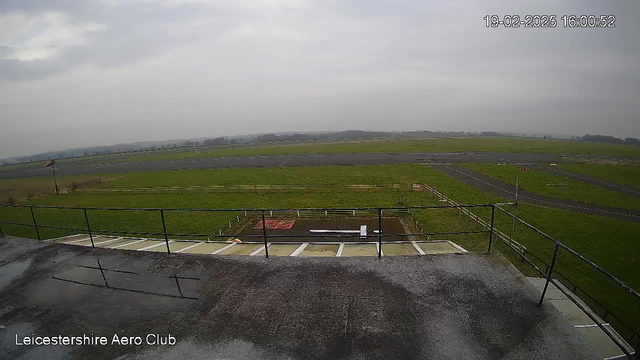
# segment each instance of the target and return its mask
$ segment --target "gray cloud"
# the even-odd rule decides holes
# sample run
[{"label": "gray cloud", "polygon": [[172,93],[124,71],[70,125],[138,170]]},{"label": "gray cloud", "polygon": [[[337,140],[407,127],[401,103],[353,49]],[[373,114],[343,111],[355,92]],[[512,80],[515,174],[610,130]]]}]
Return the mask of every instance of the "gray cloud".
[{"label": "gray cloud", "polygon": [[[63,1],[35,0],[0,2],[0,126],[0,157],[70,147],[182,137],[215,136],[272,131],[362,129],[497,130],[578,134],[591,133],[638,137],[640,61],[640,28],[634,16],[640,13],[637,1],[595,1],[543,2],[461,1],[433,4],[427,2],[379,0],[320,1],[312,0],[283,0],[255,1],[139,0]],[[482,18],[488,14],[530,14],[612,14],[617,16],[616,29],[507,29],[486,29]]]}]

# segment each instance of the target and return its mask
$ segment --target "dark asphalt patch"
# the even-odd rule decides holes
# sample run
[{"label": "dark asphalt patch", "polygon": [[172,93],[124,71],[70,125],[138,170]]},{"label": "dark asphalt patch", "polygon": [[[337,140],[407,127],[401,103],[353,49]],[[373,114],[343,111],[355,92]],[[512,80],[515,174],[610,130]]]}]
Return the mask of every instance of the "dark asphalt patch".
[{"label": "dark asphalt patch", "polygon": [[[563,359],[570,353],[574,359],[596,359],[592,348],[549,303],[539,309],[536,305],[538,293],[512,266],[496,256],[478,255],[447,255],[386,258],[382,260],[359,258],[326,259],[225,257],[123,251],[111,249],[91,249],[59,244],[49,244],[44,247],[25,250],[12,261],[32,260],[28,269],[10,282],[0,294],[3,304],[0,321],[7,328],[0,330],[0,358],[44,359],[48,358],[111,359],[126,355],[128,359],[216,359],[497,359],[502,358]],[[78,334],[142,336],[149,333],[174,336],[178,342],[175,347],[80,346],[49,349],[14,346],[15,333],[22,335],[74,335]],[[103,279],[99,271],[91,268],[99,259],[102,268],[128,271],[116,275],[107,271],[105,279],[120,287],[146,291],[141,293],[82,284],[99,284]],[[176,274],[193,280],[181,289],[198,300],[165,296],[178,293],[170,280]],[[11,248],[32,240],[7,238],[0,241],[2,245]],[[53,276],[74,279],[76,283],[54,280]]]},{"label": "dark asphalt patch", "polygon": [[[604,207],[579,202],[547,197],[525,190],[519,189],[518,194],[518,201],[540,206],[572,211],[591,215],[595,215],[629,221],[640,222],[640,212],[635,210]],[[457,180],[486,192],[500,196],[507,201],[515,202],[515,187],[502,181],[478,172],[455,165],[432,166]]]}]

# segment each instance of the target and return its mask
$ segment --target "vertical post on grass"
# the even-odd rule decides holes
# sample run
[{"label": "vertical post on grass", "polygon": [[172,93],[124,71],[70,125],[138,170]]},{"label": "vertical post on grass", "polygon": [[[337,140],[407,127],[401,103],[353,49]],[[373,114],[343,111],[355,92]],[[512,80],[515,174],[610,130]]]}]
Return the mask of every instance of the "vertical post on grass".
[{"label": "vertical post on grass", "polygon": [[517,206],[518,202],[518,197],[519,181],[519,176],[518,174],[516,178],[515,195],[515,203]]},{"label": "vertical post on grass", "polygon": [[262,220],[263,236],[264,240],[265,256],[267,258],[269,258],[268,251],[268,247],[267,238],[266,227],[265,212],[266,211],[262,210]]},{"label": "vertical post on grass", "polygon": [[166,228],[165,220],[164,215],[164,209],[161,209],[160,211],[162,222],[164,236],[167,250],[167,253],[170,254],[170,250]]},{"label": "vertical post on grass", "polygon": [[4,238],[4,234],[1,227],[0,228],[0,238]]},{"label": "vertical post on grass", "polygon": [[382,209],[378,207],[378,255],[378,259],[381,259],[382,255]]},{"label": "vertical post on grass", "polygon": [[33,208],[33,206],[30,206],[30,211],[31,213],[34,226],[37,235],[37,239],[40,240],[41,240],[41,238],[36,220]]},{"label": "vertical post on grass", "polygon": [[548,269],[546,282],[540,299],[537,307],[541,307],[550,281],[551,281],[552,275],[556,261],[558,254],[560,243],[556,242],[554,253],[550,267]]},{"label": "vertical post on grass", "polygon": [[95,248],[94,239],[93,241],[92,232],[90,226],[88,217],[87,210],[88,209],[84,208],[84,214],[87,230],[89,234],[91,243],[92,244],[92,248]]},{"label": "vertical post on grass", "polygon": [[490,231],[489,244],[488,249],[488,253],[490,253],[492,245],[492,243],[494,235],[494,227],[495,209],[495,205],[492,204],[491,206],[492,210],[491,214]]}]

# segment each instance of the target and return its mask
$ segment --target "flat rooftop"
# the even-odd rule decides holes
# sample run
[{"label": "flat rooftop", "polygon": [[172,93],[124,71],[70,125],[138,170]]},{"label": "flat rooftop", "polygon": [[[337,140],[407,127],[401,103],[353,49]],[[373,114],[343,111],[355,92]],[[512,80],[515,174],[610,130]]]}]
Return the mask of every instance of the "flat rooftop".
[{"label": "flat rooftop", "polygon": [[[549,301],[540,308],[536,306],[539,294],[535,287],[506,260],[497,255],[465,254],[384,257],[381,261],[371,257],[316,258],[286,257],[216,256],[192,254],[174,254],[76,246],[7,237],[0,240],[0,358],[7,359],[176,359],[511,359],[567,359],[600,359],[591,346]],[[15,346],[16,337],[31,336],[76,336],[84,334],[112,338],[113,334],[144,337],[148,334],[171,335],[178,341],[172,346],[143,345],[139,346]]]}]

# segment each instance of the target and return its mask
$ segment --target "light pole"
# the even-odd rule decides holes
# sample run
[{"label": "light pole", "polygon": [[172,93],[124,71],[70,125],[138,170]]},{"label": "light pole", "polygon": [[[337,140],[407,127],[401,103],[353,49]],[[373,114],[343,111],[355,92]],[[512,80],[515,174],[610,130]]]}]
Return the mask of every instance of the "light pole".
[{"label": "light pole", "polygon": [[55,169],[55,160],[53,159],[49,161],[45,167],[52,167],[53,173],[54,182],[56,195],[60,194],[59,193],[56,176]]}]

